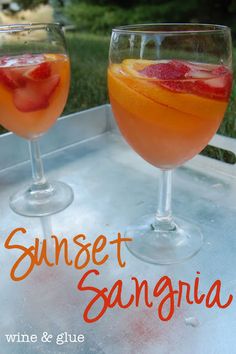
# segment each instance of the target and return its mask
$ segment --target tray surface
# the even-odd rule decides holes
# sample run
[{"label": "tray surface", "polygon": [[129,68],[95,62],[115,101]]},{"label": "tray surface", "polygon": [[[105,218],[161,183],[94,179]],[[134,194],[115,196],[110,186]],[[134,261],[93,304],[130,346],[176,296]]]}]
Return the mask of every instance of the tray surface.
[{"label": "tray surface", "polygon": [[[15,227],[25,227],[28,234],[14,238],[16,242],[30,246],[35,237],[48,238],[49,258],[53,248],[49,238],[51,234],[68,238],[72,254],[78,250],[72,242],[73,236],[83,233],[91,243],[101,233],[111,240],[136,218],[156,210],[159,172],[131,151],[114,127],[108,107],[102,107],[60,121],[43,140],[41,144],[44,152],[44,165],[48,179],[56,179],[69,183],[74,190],[75,200],[69,208],[59,214],[43,218],[24,218],[13,213],[8,206],[9,195],[30,181],[30,166],[27,160],[27,144],[11,134],[0,139],[3,155],[0,161],[0,213],[1,217],[0,252],[1,299],[0,304],[1,321],[0,326],[0,354],[41,353],[94,353],[187,354],[236,353],[235,333],[236,329],[236,279],[235,273],[236,231],[236,177],[223,167],[218,169],[219,163],[214,164],[206,158],[197,158],[191,163],[176,170],[174,177],[173,196],[173,212],[200,225],[204,236],[204,245],[200,252],[190,260],[175,266],[158,266],[145,263],[135,258],[123,246],[121,255],[126,262],[126,268],[119,268],[113,248],[108,248],[110,257],[105,265],[97,268],[101,273],[99,277],[91,276],[86,283],[101,288],[109,288],[119,279],[124,280],[123,297],[127,300],[134,288],[130,277],[135,276],[140,280],[147,279],[151,292],[161,276],[168,275],[176,286],[180,279],[193,285],[198,270],[200,274],[200,289],[206,292],[216,279],[222,280],[221,298],[223,303],[231,292],[235,297],[228,309],[207,308],[203,305],[190,305],[185,302],[175,312],[172,319],[166,323],[159,320],[157,313],[158,300],[154,300],[154,308],[145,307],[142,299],[139,307],[132,306],[128,309],[108,309],[106,313],[98,322],[89,325],[83,321],[83,312],[91,297],[91,292],[77,292],[77,283],[88,269],[95,268],[92,264],[82,271],[61,264],[52,268],[44,266],[36,267],[28,278],[21,282],[13,282],[9,275],[11,267],[21,253],[15,250],[5,250],[4,245],[7,236]],[[64,332],[85,335],[85,342],[60,345],[53,343],[6,343],[5,334],[20,333],[37,334],[40,338],[45,331],[54,335]],[[14,154],[13,148],[6,148],[13,145],[17,147]]]}]

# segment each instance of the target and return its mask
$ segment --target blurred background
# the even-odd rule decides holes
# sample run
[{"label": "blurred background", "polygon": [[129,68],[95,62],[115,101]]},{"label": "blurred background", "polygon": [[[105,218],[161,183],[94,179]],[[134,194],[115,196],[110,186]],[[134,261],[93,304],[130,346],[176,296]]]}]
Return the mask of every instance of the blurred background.
[{"label": "blurred background", "polygon": [[[108,58],[109,41],[112,28],[118,25],[154,22],[195,22],[224,24],[231,27],[234,45],[234,54],[236,54],[236,0],[189,0],[185,2],[181,0],[131,0],[21,0],[14,1],[7,0],[0,0],[0,24],[38,22],[51,22],[56,21],[63,24],[70,54],[72,67],[72,78],[70,95],[63,114],[67,114],[97,106],[108,102],[106,78],[106,73]],[[236,86],[234,82],[231,101],[224,120],[218,133],[236,138]],[[231,155],[224,151],[208,149],[202,153],[210,154],[219,159],[226,160],[231,163],[235,163],[235,156]],[[236,68],[236,63],[234,63],[234,73]]]}]

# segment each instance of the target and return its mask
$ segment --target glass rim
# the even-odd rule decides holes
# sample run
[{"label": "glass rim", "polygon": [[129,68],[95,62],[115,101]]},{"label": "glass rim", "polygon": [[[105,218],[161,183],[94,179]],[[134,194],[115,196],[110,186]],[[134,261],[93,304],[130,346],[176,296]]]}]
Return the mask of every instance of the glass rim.
[{"label": "glass rim", "polygon": [[19,23],[12,24],[0,25],[0,33],[3,32],[19,32],[27,30],[36,30],[45,29],[49,27],[61,28],[63,26],[58,22],[54,22],[50,23],[44,22],[33,22],[31,23]]},{"label": "glass rim", "polygon": [[[215,24],[197,23],[146,23],[141,24],[125,25],[114,27],[111,31],[115,33],[140,34],[144,33],[151,34],[189,34],[194,33],[192,34],[205,33],[218,33],[228,31],[230,34],[231,30],[228,26]],[[166,27],[166,30],[162,29]],[[167,30],[168,26],[170,30]],[[179,27],[179,30],[176,28]],[[186,27],[186,30],[183,28]],[[160,28],[158,31],[158,27]],[[193,29],[190,28],[193,27]]]}]

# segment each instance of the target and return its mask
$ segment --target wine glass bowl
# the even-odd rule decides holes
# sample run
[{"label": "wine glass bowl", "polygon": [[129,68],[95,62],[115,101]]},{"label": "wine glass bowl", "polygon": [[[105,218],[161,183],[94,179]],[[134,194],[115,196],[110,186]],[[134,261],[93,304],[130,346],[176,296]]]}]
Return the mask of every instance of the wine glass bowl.
[{"label": "wine glass bowl", "polygon": [[36,24],[23,24],[0,26],[1,51],[0,64],[0,124],[17,135],[29,141],[33,180],[33,184],[22,191],[17,191],[10,199],[10,206],[17,213],[28,216],[40,216],[53,214],[62,210],[73,201],[73,190],[63,182],[49,182],[45,179],[39,148],[38,140],[56,121],[64,109],[68,95],[70,83],[70,63],[61,26],[57,24],[34,23]]},{"label": "wine glass bowl", "polygon": [[[7,129],[17,135],[30,140],[37,138],[46,132],[55,122],[62,112],[68,96],[70,71],[69,60],[67,56],[63,54],[46,54],[40,54],[20,55],[12,57],[4,57],[0,59],[1,63],[0,72],[0,94],[2,102],[0,108],[0,123]],[[11,66],[10,61],[13,62]]]},{"label": "wine glass bowl", "polygon": [[127,245],[133,254],[148,262],[164,264],[175,263],[192,256],[199,250],[202,244],[202,233],[198,227],[185,220],[173,218],[171,212],[171,170],[189,160],[202,150],[216,132],[223,118],[230,97],[232,82],[232,56],[230,30],[226,26],[195,24],[152,24],[144,25],[125,26],[114,29],[112,33],[110,47],[108,77],[109,96],[113,112],[121,132],[125,139],[136,152],[148,162],[162,170],[159,201],[157,213],[138,221],[136,225],[130,227],[126,232],[128,236],[133,237],[133,241]]}]

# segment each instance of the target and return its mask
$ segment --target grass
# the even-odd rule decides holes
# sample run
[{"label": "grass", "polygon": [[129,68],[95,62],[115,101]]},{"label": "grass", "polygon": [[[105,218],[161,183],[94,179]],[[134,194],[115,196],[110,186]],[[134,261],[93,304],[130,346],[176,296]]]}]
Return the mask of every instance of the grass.
[{"label": "grass", "polygon": [[99,105],[108,102],[106,74],[108,59],[109,38],[90,34],[67,34],[67,42],[71,60],[71,69],[72,74],[71,81],[71,87],[68,101],[63,114],[67,114]]}]

